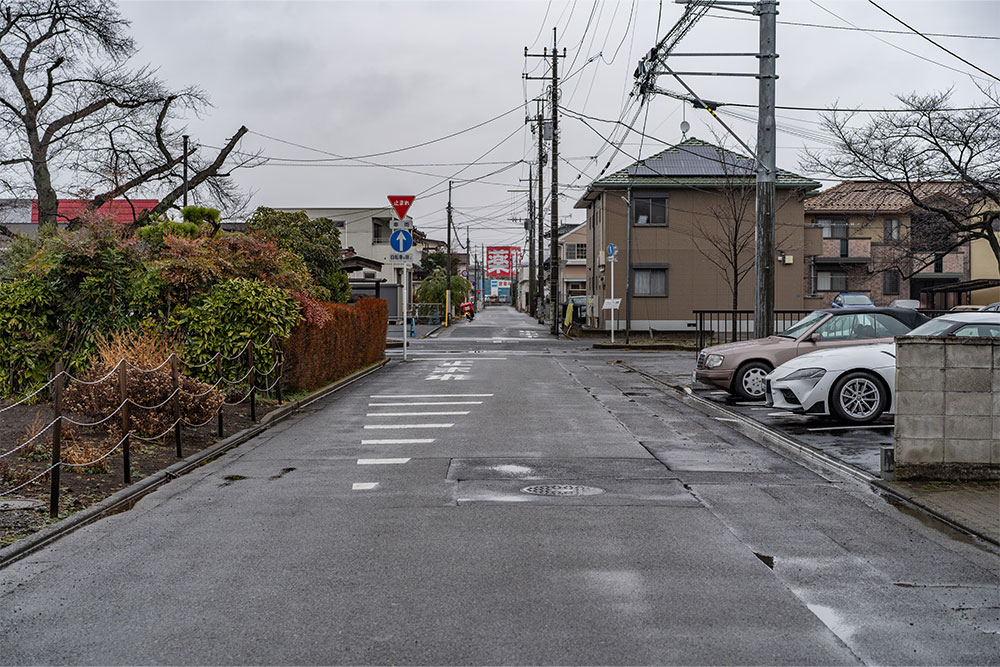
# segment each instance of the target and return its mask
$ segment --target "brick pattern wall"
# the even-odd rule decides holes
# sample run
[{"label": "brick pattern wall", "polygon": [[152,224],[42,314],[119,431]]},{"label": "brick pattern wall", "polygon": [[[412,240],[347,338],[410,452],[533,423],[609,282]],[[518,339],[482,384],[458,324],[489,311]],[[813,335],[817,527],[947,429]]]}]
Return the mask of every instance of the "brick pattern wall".
[{"label": "brick pattern wall", "polygon": [[897,339],[895,462],[897,479],[1000,479],[1000,343],[991,339],[961,338],[903,337]]}]

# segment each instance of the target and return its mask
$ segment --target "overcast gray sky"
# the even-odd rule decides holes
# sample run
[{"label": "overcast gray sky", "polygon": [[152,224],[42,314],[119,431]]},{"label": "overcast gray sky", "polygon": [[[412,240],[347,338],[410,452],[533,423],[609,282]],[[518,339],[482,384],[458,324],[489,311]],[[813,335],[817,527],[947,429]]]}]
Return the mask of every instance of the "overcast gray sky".
[{"label": "overcast gray sky", "polygon": [[[238,1],[131,1],[120,6],[141,49],[139,60],[159,67],[161,76],[174,88],[194,84],[207,91],[214,107],[204,117],[190,119],[190,133],[205,146],[219,146],[242,124],[251,130],[241,147],[279,160],[233,174],[240,186],[253,194],[252,206],[383,206],[388,194],[421,194],[410,211],[419,227],[443,239],[448,178],[454,178],[455,223],[463,238],[469,226],[473,243],[520,243],[524,232],[510,218],[526,216],[525,194],[507,192],[526,187],[529,165],[517,162],[536,159],[536,146],[524,113],[535,114],[534,98],[545,91],[545,81],[524,81],[521,74],[545,75],[548,66],[523,56],[525,45],[535,54],[552,45],[554,26],[568,57],[561,62],[562,105],[572,111],[609,120],[618,119],[629,100],[636,63],[681,16],[683,8],[669,0],[375,1],[276,2]],[[917,35],[854,31],[786,24],[778,24],[778,105],[898,107],[894,94],[953,89],[956,104],[981,102],[975,83],[991,80]],[[1000,1],[891,1],[879,4],[920,31],[1000,38]],[[656,97],[640,114],[635,124],[660,142],[630,134],[620,150],[643,158],[680,139],[682,116],[692,124],[689,136],[710,140],[723,129],[704,114],[667,97]],[[595,178],[613,157],[612,170],[630,162],[579,120],[561,118],[560,182],[581,187]],[[902,31],[907,30],[867,1],[783,0],[778,21]],[[749,52],[757,50],[757,24],[753,18],[714,10],[682,41],[679,52]],[[778,167],[798,171],[802,146],[823,147],[810,136],[818,130],[816,112],[779,111],[779,140]],[[756,79],[691,77],[686,80],[702,98],[755,104]],[[1000,40],[933,36],[936,41],[987,71],[1000,75]],[[753,72],[756,59],[685,58],[674,63],[685,70]],[[305,162],[391,151],[463,130],[509,111],[507,115],[474,130],[415,149],[366,158],[378,168],[352,160]],[[747,119],[725,118],[749,146],[755,144],[755,109],[741,109]],[[584,213],[571,207],[581,190],[567,189],[559,208],[566,221],[582,221]],[[614,126],[592,121],[594,128],[608,137]]]}]

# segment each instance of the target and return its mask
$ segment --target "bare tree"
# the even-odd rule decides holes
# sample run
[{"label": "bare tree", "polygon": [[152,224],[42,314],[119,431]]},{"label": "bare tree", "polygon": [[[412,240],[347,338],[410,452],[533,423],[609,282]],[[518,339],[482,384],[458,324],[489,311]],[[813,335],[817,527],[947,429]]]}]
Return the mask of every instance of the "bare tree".
[{"label": "bare tree", "polygon": [[135,212],[138,220],[164,211],[176,202],[183,194],[181,166],[187,158],[192,172],[189,189],[205,183],[213,197],[224,205],[238,196],[222,168],[247,128],[240,128],[213,159],[199,159],[196,146],[185,154],[177,149],[182,131],[171,127],[180,109],[197,110],[208,104],[202,92],[194,88],[171,92],[149,67],[132,68],[129,63],[137,48],[127,32],[128,23],[107,0],[0,0],[0,138],[5,142],[0,167],[8,167],[1,185],[17,196],[33,192],[38,201],[39,223],[59,220],[57,187],[66,182],[92,193],[93,208],[142,188],[146,192],[164,193],[155,210]]},{"label": "bare tree", "polygon": [[824,126],[837,142],[834,150],[824,153],[807,150],[802,166],[806,170],[825,173],[841,179],[869,181],[887,191],[901,195],[914,206],[909,233],[894,246],[895,267],[912,274],[933,262],[935,258],[976,239],[984,239],[990,246],[1000,268],[1000,93],[991,87],[981,89],[985,99],[978,107],[958,108],[951,104],[951,92],[897,96],[905,111],[877,114],[857,126],[857,113],[835,109],[824,116]]}]

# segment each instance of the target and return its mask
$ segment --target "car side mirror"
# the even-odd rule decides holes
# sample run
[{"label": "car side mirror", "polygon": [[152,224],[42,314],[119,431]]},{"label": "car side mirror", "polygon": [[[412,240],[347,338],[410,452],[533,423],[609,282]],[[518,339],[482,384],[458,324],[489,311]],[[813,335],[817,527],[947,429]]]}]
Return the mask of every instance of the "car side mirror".
[{"label": "car side mirror", "polygon": [[812,343],[818,343],[822,338],[820,334],[814,332],[807,337],[807,341],[811,342]]}]

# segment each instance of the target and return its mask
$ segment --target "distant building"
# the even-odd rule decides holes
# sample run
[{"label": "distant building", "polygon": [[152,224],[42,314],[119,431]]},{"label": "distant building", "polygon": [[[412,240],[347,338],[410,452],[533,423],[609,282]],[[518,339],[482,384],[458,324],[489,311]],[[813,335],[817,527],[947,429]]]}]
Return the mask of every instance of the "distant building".
[{"label": "distant building", "polygon": [[[12,232],[31,237],[38,236],[38,209],[37,200],[29,199],[0,199],[0,223],[6,226]],[[116,199],[105,203],[97,211],[112,221],[124,224],[129,224],[135,221],[144,210],[150,210],[160,203],[157,199],[138,199],[132,200]],[[68,222],[78,217],[91,208],[91,200],[75,199],[60,199],[59,203],[57,227],[65,227]]]}]

